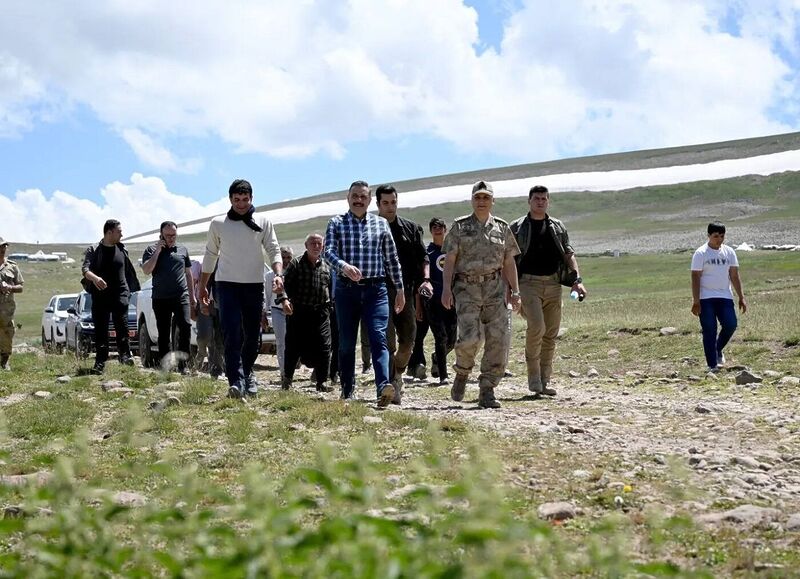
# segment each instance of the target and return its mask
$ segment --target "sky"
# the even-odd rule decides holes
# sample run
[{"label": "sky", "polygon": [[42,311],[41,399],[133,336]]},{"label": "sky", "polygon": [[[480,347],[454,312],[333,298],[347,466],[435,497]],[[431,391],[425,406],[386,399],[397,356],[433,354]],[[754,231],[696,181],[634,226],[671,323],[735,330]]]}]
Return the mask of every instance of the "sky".
[{"label": "sky", "polygon": [[183,222],[227,210],[227,187],[235,177],[252,181],[256,205],[343,189],[356,178],[375,183],[586,155],[718,141],[800,130],[800,0],[560,0],[350,0],[108,1],[3,0],[0,24],[0,237],[21,242],[84,242],[99,239],[105,218],[121,219],[126,236],[154,228],[165,219]]}]

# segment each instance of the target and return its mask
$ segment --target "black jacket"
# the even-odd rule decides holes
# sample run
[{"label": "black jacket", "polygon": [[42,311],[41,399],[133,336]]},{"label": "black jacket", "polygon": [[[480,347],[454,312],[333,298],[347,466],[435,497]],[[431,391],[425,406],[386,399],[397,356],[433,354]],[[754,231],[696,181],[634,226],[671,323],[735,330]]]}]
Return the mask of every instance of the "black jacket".
[{"label": "black jacket", "polygon": [[413,293],[423,281],[424,263],[428,262],[427,252],[423,240],[423,228],[411,220],[396,216],[396,225],[400,232],[398,236],[394,224],[390,224],[390,228],[397,250],[401,266],[403,282],[406,293]]},{"label": "black jacket", "polygon": [[[85,252],[84,259],[81,270],[82,274],[81,283],[85,290],[91,294],[95,289],[95,285],[85,278],[84,274],[88,271],[95,273],[100,270],[102,256],[102,252],[97,250],[102,243],[98,243],[88,247]],[[125,261],[125,276],[127,285],[130,292],[135,292],[140,290],[140,284],[137,277],[135,269],[130,259],[127,251],[122,243],[117,243],[117,247],[122,251]]]}]

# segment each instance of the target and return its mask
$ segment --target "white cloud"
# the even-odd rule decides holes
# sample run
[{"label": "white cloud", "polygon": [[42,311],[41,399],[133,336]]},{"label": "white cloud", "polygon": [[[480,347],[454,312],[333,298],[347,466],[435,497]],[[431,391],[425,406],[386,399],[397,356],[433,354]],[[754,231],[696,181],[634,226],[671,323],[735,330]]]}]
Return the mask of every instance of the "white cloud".
[{"label": "white cloud", "polygon": [[197,172],[202,164],[198,158],[186,159],[181,159],[175,156],[169,149],[158,143],[151,137],[138,129],[124,129],[122,133],[123,138],[131,148],[139,160],[147,166],[162,171],[188,173],[192,174]]},{"label": "white cloud", "polygon": [[[375,0],[276,2],[240,0],[225,3],[209,0],[78,2],[6,0],[0,27],[0,135],[30,128],[44,97],[89,105],[101,119],[125,136],[141,160],[160,170],[192,170],[194,161],[178,159],[160,144],[168,137],[219,137],[237,150],[288,158],[322,154],[341,159],[349,144],[375,137],[434,136],[448,141],[463,150],[480,153],[493,152],[530,160],[601,151],[673,145],[787,131],[797,127],[795,118],[779,123],[770,116],[771,106],[796,107],[798,75],[782,60],[774,47],[797,53],[798,0],[706,0],[564,0],[558,3],[524,0],[508,19],[501,49],[481,50],[476,11],[457,0]],[[721,27],[722,18],[733,8],[742,34],[730,36]]]},{"label": "white cloud", "polygon": [[155,228],[164,220],[172,220],[179,223],[226,212],[230,206],[226,196],[208,205],[202,205],[193,199],[169,192],[164,181],[156,177],[147,177],[135,172],[131,177],[130,183],[112,182],[100,191],[105,202],[98,204],[63,191],[56,191],[49,197],[37,189],[18,191],[13,197],[0,194],[0,213],[3,217],[1,236],[16,242],[54,242],[71,243],[95,241],[102,236],[102,224],[109,218],[120,219],[125,233],[130,235]]}]

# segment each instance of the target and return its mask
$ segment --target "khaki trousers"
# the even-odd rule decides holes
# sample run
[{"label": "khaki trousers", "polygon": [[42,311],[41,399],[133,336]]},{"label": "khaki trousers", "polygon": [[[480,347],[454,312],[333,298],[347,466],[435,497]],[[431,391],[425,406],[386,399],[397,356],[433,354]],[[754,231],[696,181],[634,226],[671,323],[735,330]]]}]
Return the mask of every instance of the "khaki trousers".
[{"label": "khaki trousers", "polygon": [[528,376],[529,380],[539,378],[543,384],[549,383],[552,372],[552,365],[555,349],[555,342],[560,327],[562,303],[562,287],[557,280],[557,276],[537,276],[522,273],[520,277],[520,291],[522,306],[527,323],[525,352]]}]

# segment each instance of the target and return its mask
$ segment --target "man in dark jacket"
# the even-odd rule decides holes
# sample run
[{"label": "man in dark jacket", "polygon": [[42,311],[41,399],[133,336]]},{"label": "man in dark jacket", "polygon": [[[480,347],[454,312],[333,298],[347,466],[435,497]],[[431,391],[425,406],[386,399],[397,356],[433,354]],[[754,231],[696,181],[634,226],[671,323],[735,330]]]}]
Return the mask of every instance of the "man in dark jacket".
[{"label": "man in dark jacket", "polygon": [[513,222],[510,227],[522,252],[516,257],[523,314],[527,319],[526,342],[525,348],[529,390],[537,396],[545,395],[555,396],[557,391],[549,386],[557,337],[561,322],[562,283],[567,276],[561,274],[566,270],[571,273],[570,282],[573,290],[583,299],[586,293],[566,227],[562,222],[549,216],[549,190],[538,184],[529,190],[529,213]]},{"label": "man in dark jacket", "polygon": [[108,357],[108,333],[109,315],[112,319],[115,329],[117,349],[120,363],[133,366],[128,337],[127,315],[130,293],[140,290],[139,282],[127,251],[121,242],[122,230],[120,222],[114,219],[110,219],[105,222],[103,229],[103,238],[98,244],[88,247],[85,253],[82,269],[83,276],[82,285],[92,296],[92,317],[95,328],[95,346],[96,354],[92,374],[102,374]]},{"label": "man in dark jacket", "polygon": [[[414,347],[416,331],[415,291],[422,290],[424,295],[431,295],[433,290],[430,282],[428,257],[423,240],[423,230],[418,224],[397,215],[398,193],[393,185],[379,185],[376,190],[376,198],[379,215],[387,220],[399,257],[405,294],[405,305],[402,311],[390,314],[387,335],[390,356],[390,374],[394,388],[393,404],[401,404],[403,377]],[[390,286],[389,291],[390,304],[394,302],[396,291]]]}]

